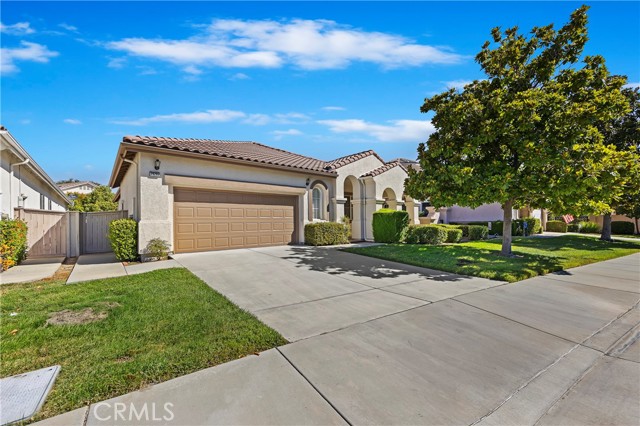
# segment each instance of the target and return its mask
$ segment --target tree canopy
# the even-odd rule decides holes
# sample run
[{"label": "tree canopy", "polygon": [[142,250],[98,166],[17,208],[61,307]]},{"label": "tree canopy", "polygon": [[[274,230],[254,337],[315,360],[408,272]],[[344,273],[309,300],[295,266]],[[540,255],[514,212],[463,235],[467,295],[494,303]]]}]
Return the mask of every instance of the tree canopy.
[{"label": "tree canopy", "polygon": [[101,185],[93,189],[95,190],[88,194],[82,194],[76,193],[70,210],[75,211],[87,212],[108,211],[116,211],[118,206],[114,200],[114,196],[109,186]]},{"label": "tree canopy", "polygon": [[475,207],[488,203],[500,202],[504,211],[504,232],[502,254],[511,255],[511,209],[527,206],[563,211],[570,206],[576,206],[615,159],[612,153],[615,149],[607,146],[598,126],[622,116],[629,108],[620,90],[626,81],[624,77],[611,76],[601,56],[581,57],[587,38],[587,7],[583,6],[571,14],[570,21],[557,31],[552,24],[542,27],[534,27],[528,37],[519,33],[518,27],[506,29],[494,28],[491,33],[493,42],[486,41],[476,59],[487,78],[467,84],[461,92],[453,89],[426,99],[420,111],[424,113],[434,111],[432,123],[436,130],[418,149],[421,171],[410,170],[406,186],[407,194],[416,199],[430,199],[435,207],[455,205]]}]

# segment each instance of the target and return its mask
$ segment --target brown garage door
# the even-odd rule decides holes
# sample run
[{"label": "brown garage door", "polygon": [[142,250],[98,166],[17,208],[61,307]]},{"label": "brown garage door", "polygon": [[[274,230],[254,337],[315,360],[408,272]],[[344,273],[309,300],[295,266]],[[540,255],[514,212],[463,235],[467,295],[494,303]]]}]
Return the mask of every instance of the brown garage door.
[{"label": "brown garage door", "polygon": [[294,240],[296,197],[286,196],[183,189],[175,188],[174,193],[174,249],[176,253],[280,245],[287,244]]}]

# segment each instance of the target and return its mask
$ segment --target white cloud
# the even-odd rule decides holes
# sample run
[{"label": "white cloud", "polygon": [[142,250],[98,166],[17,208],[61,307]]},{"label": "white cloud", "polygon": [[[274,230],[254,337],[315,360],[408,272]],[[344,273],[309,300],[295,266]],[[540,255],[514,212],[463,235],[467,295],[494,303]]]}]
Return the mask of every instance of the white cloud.
[{"label": "white cloud", "polygon": [[442,83],[444,83],[447,89],[451,89],[453,88],[457,90],[463,90],[465,86],[472,83],[474,81],[470,80],[467,80],[459,79],[457,80],[446,81]]},{"label": "white cloud", "polygon": [[159,73],[153,68],[146,66],[136,66],[136,69],[140,70],[138,73],[138,75],[142,76],[149,75],[155,75]]},{"label": "white cloud", "polygon": [[66,24],[67,23],[62,23],[58,25],[58,26],[68,31],[75,32],[79,31],[78,30],[78,28],[72,25]]},{"label": "white cloud", "polygon": [[320,120],[318,123],[328,126],[330,130],[335,133],[358,133],[365,134],[381,142],[395,142],[410,141],[421,142],[426,140],[428,135],[435,131],[434,127],[429,121],[407,120],[391,120],[387,122],[389,124],[377,124],[358,119],[348,119],[346,120]]},{"label": "white cloud", "polygon": [[29,119],[22,119],[21,121],[20,119],[20,124],[24,125],[28,125],[31,124],[31,120]]},{"label": "white cloud", "polygon": [[119,57],[117,58],[109,58],[109,62],[107,63],[107,67],[115,69],[122,69],[124,66],[127,60],[127,58],[123,57]]},{"label": "white cloud", "polygon": [[269,115],[256,113],[258,114],[249,114],[245,120],[243,120],[243,123],[251,125],[260,126],[265,125],[271,122],[271,118]]},{"label": "white cloud", "polygon": [[192,65],[191,65],[184,67],[183,70],[185,73],[196,76],[199,75],[200,75],[204,72],[202,70]]},{"label": "white cloud", "polygon": [[147,117],[130,120],[114,120],[113,124],[140,126],[156,123],[174,123],[201,124],[219,122],[226,122],[235,120],[241,118],[246,117],[245,113],[240,111],[226,110],[206,110],[206,111],[186,113],[179,113]]},{"label": "white cloud", "polygon": [[623,88],[640,88],[640,82],[631,82],[623,86]]},{"label": "white cloud", "polygon": [[307,70],[332,69],[344,68],[355,62],[373,63],[386,69],[431,64],[449,64],[461,62],[464,58],[446,48],[420,44],[399,35],[368,31],[343,25],[327,20],[298,20],[281,21],[263,20],[259,21],[222,19],[213,21],[204,32],[187,39],[161,39],[127,38],[106,44],[106,48],[126,52],[133,56],[151,58],[183,66],[191,65],[232,68],[278,68],[288,64]]},{"label": "white cloud", "polygon": [[283,138],[285,136],[295,136],[304,134],[300,131],[301,130],[291,128],[293,129],[283,130],[275,130],[270,133],[274,135],[274,139],[279,140]]},{"label": "white cloud", "polygon": [[288,124],[304,122],[308,121],[311,118],[307,115],[302,113],[294,112],[290,112],[288,113],[282,113],[274,114],[274,119],[279,123],[284,124]]},{"label": "white cloud", "polygon": [[7,25],[0,22],[0,33],[11,35],[26,35],[35,33],[34,29],[30,27],[30,22],[19,22],[11,25]]},{"label": "white cloud", "polygon": [[64,123],[74,125],[79,125],[83,123],[80,120],[71,118],[70,118],[62,120]]},{"label": "white cloud", "polygon": [[338,106],[326,106],[321,108],[321,109],[327,111],[342,111],[346,110],[346,108]]},{"label": "white cloud", "polygon": [[229,78],[229,79],[233,81],[238,80],[246,80],[252,78],[247,75],[248,74],[241,73],[237,73],[233,75]]},{"label": "white cloud", "polygon": [[0,48],[0,74],[9,74],[18,72],[19,70],[16,63],[21,61],[26,62],[48,63],[50,58],[58,56],[58,52],[50,51],[46,46],[39,44],[25,41],[21,41],[20,47],[8,48]]}]

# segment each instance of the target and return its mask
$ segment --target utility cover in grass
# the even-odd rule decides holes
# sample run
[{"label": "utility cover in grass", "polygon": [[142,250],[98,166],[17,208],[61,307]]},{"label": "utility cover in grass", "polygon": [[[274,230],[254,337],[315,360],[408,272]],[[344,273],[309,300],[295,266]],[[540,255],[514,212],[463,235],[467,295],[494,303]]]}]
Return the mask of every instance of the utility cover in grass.
[{"label": "utility cover in grass", "polygon": [[58,365],[37,370],[0,379],[0,425],[5,425],[30,418],[37,413],[42,406],[55,381],[60,370],[60,366]]}]

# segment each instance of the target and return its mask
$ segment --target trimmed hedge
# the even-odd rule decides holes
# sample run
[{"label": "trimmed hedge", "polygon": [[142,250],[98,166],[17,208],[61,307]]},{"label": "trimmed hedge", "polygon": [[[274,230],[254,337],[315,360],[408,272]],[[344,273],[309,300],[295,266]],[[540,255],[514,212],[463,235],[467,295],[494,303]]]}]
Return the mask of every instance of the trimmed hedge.
[{"label": "trimmed hedge", "polygon": [[478,240],[482,240],[487,238],[489,231],[487,226],[476,225],[472,225],[468,227],[468,232],[469,240],[471,241]]},{"label": "trimmed hedge", "polygon": [[635,227],[633,222],[619,221],[611,221],[611,230],[612,234],[626,234],[630,235],[634,234]]},{"label": "trimmed hedge", "polygon": [[601,230],[600,226],[596,223],[592,222],[584,222],[580,224],[579,231],[581,233],[599,233]]},{"label": "trimmed hedge", "polygon": [[138,255],[137,244],[138,235],[137,222],[132,219],[117,219],[119,220],[114,220],[109,223],[108,237],[112,248],[117,259],[121,261],[132,261],[137,259]]},{"label": "trimmed hedge", "polygon": [[412,225],[408,227],[407,234],[405,240],[406,243],[411,244],[423,244],[438,245],[444,243],[447,239],[447,232],[446,228],[439,225]]},{"label": "trimmed hedge", "polygon": [[547,228],[546,230],[550,232],[557,232],[566,233],[568,228],[567,224],[563,221],[548,221],[547,224]]},{"label": "trimmed hedge", "polygon": [[456,243],[460,241],[463,235],[463,231],[459,228],[457,227],[449,226],[444,228],[447,234],[446,241],[448,243]]},{"label": "trimmed hedge", "polygon": [[333,222],[316,222],[306,224],[304,229],[305,243],[309,245],[317,246],[332,245],[345,244],[349,243],[349,235],[350,227],[343,223]]},{"label": "trimmed hedge", "polygon": [[580,232],[580,223],[569,223],[567,227],[568,232]]},{"label": "trimmed hedge", "polygon": [[[512,236],[524,236],[524,227],[523,225],[526,221],[527,225],[527,235],[537,234],[542,233],[542,228],[540,219],[536,218],[525,218],[521,219],[516,219],[512,220]],[[503,235],[503,221],[491,221],[491,234]]]},{"label": "trimmed hedge", "polygon": [[0,255],[2,262],[1,269],[6,270],[13,266],[18,264],[27,257],[27,226],[25,222],[19,219],[4,219],[0,221]]},{"label": "trimmed hedge", "polygon": [[382,209],[373,213],[373,219],[372,223],[374,238],[374,242],[387,243],[396,243],[400,242],[405,238],[409,223],[409,215],[407,211],[401,211],[389,209]]}]

